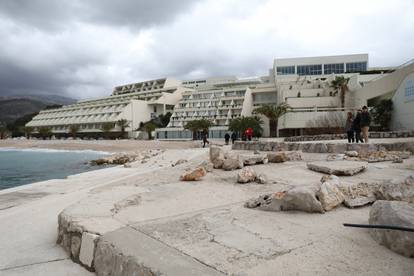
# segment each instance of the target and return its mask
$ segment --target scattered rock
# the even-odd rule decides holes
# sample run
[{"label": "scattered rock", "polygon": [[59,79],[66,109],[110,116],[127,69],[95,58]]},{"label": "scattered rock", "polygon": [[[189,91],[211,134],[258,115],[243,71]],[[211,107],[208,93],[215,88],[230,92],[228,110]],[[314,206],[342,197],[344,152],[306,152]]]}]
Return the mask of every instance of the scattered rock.
[{"label": "scattered rock", "polygon": [[243,168],[243,162],[239,157],[238,155],[234,153],[229,152],[225,154],[225,158],[223,163],[222,168],[223,169],[227,171],[239,169]]},{"label": "scattered rock", "polygon": [[371,152],[365,152],[359,155],[359,158],[370,163],[375,162],[393,161],[397,159],[406,159],[410,157],[411,153],[408,151],[375,151]]},{"label": "scattered rock", "polygon": [[362,182],[354,184],[341,182],[338,187],[345,197],[344,201],[344,205],[350,208],[360,207],[374,202],[377,200],[375,194],[379,187],[380,183],[375,182],[371,183]]},{"label": "scattered rock", "polygon": [[196,181],[200,179],[204,176],[206,175],[206,171],[203,167],[199,167],[191,171],[185,172],[185,173],[181,175],[180,180],[183,181]]},{"label": "scattered rock", "polygon": [[213,164],[209,161],[204,161],[197,167],[203,167],[206,171],[207,172],[212,172],[214,167],[213,168]]},{"label": "scattered rock", "polygon": [[278,152],[273,152],[267,153],[267,157],[269,162],[274,163],[280,163],[288,161],[298,161],[302,160],[301,152],[299,151],[282,151]]},{"label": "scattered rock", "polygon": [[237,178],[237,182],[240,183],[246,183],[255,181],[257,176],[255,171],[250,167],[245,167],[238,173]]},{"label": "scattered rock", "polygon": [[354,175],[360,172],[365,170],[368,166],[367,162],[340,161],[328,162],[330,161],[320,161],[318,162],[312,162],[307,164],[308,169],[319,172],[341,176],[349,176]]},{"label": "scattered rock", "polygon": [[377,199],[384,200],[390,200],[405,201],[410,203],[414,203],[414,175],[411,175],[402,181],[395,181],[385,182],[380,185],[379,189],[376,190],[375,194]]},{"label": "scattered rock", "polygon": [[403,159],[401,157],[397,157],[391,162],[394,163],[403,163]]},{"label": "scattered rock", "polygon": [[357,151],[345,151],[345,153],[343,153],[347,156],[352,157],[358,157],[358,155],[359,155]]},{"label": "scattered rock", "polygon": [[268,162],[267,154],[260,153],[258,154],[240,154],[239,157],[242,161],[244,165],[264,164],[265,164],[269,163]]},{"label": "scattered rock", "polygon": [[174,167],[184,163],[188,162],[188,161],[184,159],[180,159],[178,160],[173,164],[170,166]]},{"label": "scattered rock", "polygon": [[317,196],[323,207],[325,211],[328,211],[333,209],[344,201],[344,196],[335,183],[336,182],[332,182],[326,181],[327,182],[323,182],[321,186],[319,191],[317,192]]},{"label": "scattered rock", "polygon": [[343,160],[345,159],[345,155],[343,154],[331,154],[326,157],[326,161],[338,161]]},{"label": "scattered rock", "polygon": [[210,161],[212,162],[213,166],[213,167],[217,169],[222,168],[224,161],[224,152],[222,148],[217,146],[212,145],[210,148],[209,152],[210,154]]},{"label": "scattered rock", "polygon": [[322,206],[320,201],[316,198],[314,190],[308,187],[295,187],[287,191],[279,192],[272,194],[267,194],[259,197],[259,198],[250,200],[245,203],[245,207],[250,208],[257,208],[261,210],[270,211],[284,211],[295,210],[313,213],[324,213],[324,210]]},{"label": "scattered rock", "polygon": [[260,174],[256,177],[255,182],[256,182],[260,184],[266,184],[267,182],[267,178],[264,174]]},{"label": "scattered rock", "polygon": [[[374,203],[370,211],[369,224],[372,225],[390,225],[414,228],[414,206],[406,202],[388,201],[379,200]],[[374,229],[370,229],[370,233],[374,240],[375,240],[380,244],[399,254],[412,258],[414,257],[414,233],[412,232],[392,230]]]}]

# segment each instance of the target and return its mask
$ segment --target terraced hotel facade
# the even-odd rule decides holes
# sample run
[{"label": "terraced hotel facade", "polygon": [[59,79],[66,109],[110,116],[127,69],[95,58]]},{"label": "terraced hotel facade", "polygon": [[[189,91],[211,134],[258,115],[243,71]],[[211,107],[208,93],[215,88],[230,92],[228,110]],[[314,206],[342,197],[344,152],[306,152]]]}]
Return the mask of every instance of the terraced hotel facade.
[{"label": "terraced hotel facade", "polygon": [[[396,68],[369,68],[368,54],[351,55],[282,59],[275,59],[273,66],[268,75],[250,78],[218,77],[181,81],[171,78],[165,78],[124,85],[115,87],[111,96],[95,99],[81,101],[61,108],[41,111],[27,126],[38,128],[44,126],[50,127],[56,136],[68,135],[70,126],[75,124],[80,126],[79,133],[85,136],[101,134],[102,123],[110,122],[114,123],[121,119],[127,120],[129,137],[137,137],[139,125],[161,114],[172,113],[170,122],[166,128],[156,129],[156,138],[161,139],[192,139],[192,133],[184,128],[186,122],[197,119],[209,119],[215,125],[210,129],[209,138],[222,138],[228,130],[228,125],[232,119],[242,116],[251,116],[254,108],[264,104],[279,104],[284,102],[290,105],[290,111],[279,119],[279,133],[283,136],[300,135],[308,126],[309,121],[335,112],[344,113],[367,104],[373,99],[389,97],[405,112],[396,112],[393,128],[398,129],[414,128],[411,122],[414,101],[407,101],[403,95],[411,95],[409,87],[406,94],[400,86],[413,83],[414,67],[413,61]],[[343,107],[338,93],[329,84],[339,75],[349,78],[348,87]],[[267,119],[263,117],[264,123],[264,137],[269,135]],[[376,84],[385,80],[387,84],[384,89],[378,88]],[[116,125],[111,131],[116,134],[121,129]]]}]

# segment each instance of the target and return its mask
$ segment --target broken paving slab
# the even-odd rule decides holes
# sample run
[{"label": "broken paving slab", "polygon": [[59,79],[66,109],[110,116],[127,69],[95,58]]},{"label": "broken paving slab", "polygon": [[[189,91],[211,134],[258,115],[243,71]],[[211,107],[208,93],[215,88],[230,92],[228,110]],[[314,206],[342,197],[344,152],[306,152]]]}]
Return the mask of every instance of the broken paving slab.
[{"label": "broken paving slab", "polygon": [[308,169],[319,172],[327,174],[331,174],[339,176],[350,176],[354,175],[363,171],[368,168],[368,162],[342,161],[319,161],[317,162],[311,162],[307,164]]}]

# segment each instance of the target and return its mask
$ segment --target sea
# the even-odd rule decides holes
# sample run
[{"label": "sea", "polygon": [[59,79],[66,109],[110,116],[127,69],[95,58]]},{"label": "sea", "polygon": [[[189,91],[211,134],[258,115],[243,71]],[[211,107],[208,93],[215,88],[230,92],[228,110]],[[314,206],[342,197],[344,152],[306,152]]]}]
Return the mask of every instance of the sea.
[{"label": "sea", "polygon": [[81,150],[77,151],[44,149],[27,149],[5,148],[0,148],[0,190],[51,179],[62,179],[67,177],[67,176],[93,170],[99,169],[102,167],[90,165],[88,161],[108,155],[108,153],[88,150]]}]

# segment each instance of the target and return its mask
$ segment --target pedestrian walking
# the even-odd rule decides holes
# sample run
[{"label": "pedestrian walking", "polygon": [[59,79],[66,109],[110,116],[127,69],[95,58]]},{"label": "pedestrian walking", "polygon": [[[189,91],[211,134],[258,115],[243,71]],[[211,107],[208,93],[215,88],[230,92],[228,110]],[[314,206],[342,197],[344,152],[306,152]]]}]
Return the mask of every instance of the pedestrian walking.
[{"label": "pedestrian walking", "polygon": [[209,144],[209,142],[207,138],[207,133],[205,130],[202,135],[203,144],[203,148],[205,148],[206,144]]},{"label": "pedestrian walking", "polygon": [[369,139],[368,137],[369,135],[369,128],[371,121],[371,117],[368,110],[367,106],[363,106],[361,114],[361,119],[360,124],[362,132],[362,133],[365,143],[368,143]]},{"label": "pedestrian walking", "polygon": [[231,136],[232,144],[234,144],[237,139],[237,134],[234,132],[232,132]]},{"label": "pedestrian walking", "polygon": [[228,145],[229,143],[230,137],[229,133],[226,133],[224,137],[225,139],[225,144]]},{"label": "pedestrian walking", "polygon": [[345,126],[345,130],[347,134],[348,143],[354,142],[354,135],[353,124],[353,120],[354,120],[352,112],[348,112]]},{"label": "pedestrian walking", "polygon": [[352,127],[355,134],[355,139],[356,143],[362,142],[360,143],[363,143],[364,142],[361,137],[361,128],[360,124],[361,118],[361,114],[362,110],[360,109],[359,109],[353,121],[353,123]]}]

